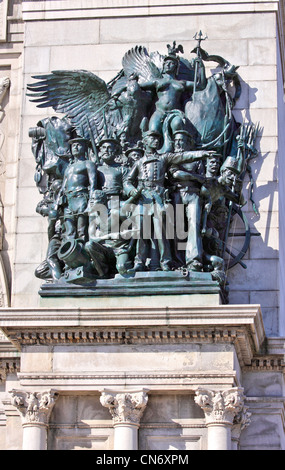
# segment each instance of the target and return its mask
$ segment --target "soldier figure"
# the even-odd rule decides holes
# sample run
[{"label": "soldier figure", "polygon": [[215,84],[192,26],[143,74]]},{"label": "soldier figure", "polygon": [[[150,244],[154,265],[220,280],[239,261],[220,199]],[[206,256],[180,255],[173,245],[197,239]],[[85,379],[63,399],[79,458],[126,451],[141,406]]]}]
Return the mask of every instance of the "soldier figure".
[{"label": "soldier figure", "polygon": [[89,141],[82,138],[78,137],[69,141],[71,146],[71,152],[73,159],[65,171],[64,175],[62,188],[67,200],[67,205],[64,210],[65,238],[74,238],[79,239],[85,242],[87,237],[88,229],[88,216],[87,209],[89,200],[96,188],[97,181],[96,174],[96,165],[91,161],[86,159],[86,157]]},{"label": "soldier figure", "polygon": [[130,252],[132,248],[132,239],[125,239],[120,236],[121,209],[123,192],[123,185],[127,176],[128,170],[118,162],[120,155],[121,147],[118,140],[111,138],[104,138],[99,145],[99,157],[102,163],[97,167],[98,187],[90,203],[89,240],[85,247],[94,262],[100,262],[101,268],[101,275],[105,275],[109,271],[114,270],[115,263],[119,273],[124,273],[131,267],[130,256]]},{"label": "soldier figure", "polygon": [[[172,259],[170,243],[166,231],[166,213],[167,191],[165,187],[165,175],[169,167],[174,164],[186,163],[200,160],[209,156],[213,152],[195,151],[191,151],[163,154],[157,152],[160,146],[161,140],[161,135],[155,131],[150,130],[143,133],[143,141],[145,148],[145,156],[136,162],[130,171],[125,186],[126,193],[130,196],[134,195],[137,191],[141,191],[141,195],[139,201],[138,221],[139,235],[135,260],[134,270],[144,271],[146,268],[146,262],[151,252],[151,245],[157,243],[160,269],[167,271],[172,269]],[[148,230],[148,239],[145,238],[146,230],[145,224],[147,215],[151,217],[152,227],[153,230]]]},{"label": "soldier figure", "polygon": [[[187,235],[185,255],[184,257],[177,246],[178,240],[175,240],[174,250],[179,262],[186,266],[188,270],[201,271],[203,267],[202,260],[203,251],[201,233],[201,208],[200,191],[201,185],[204,181],[204,167],[201,161],[194,161],[194,162],[171,166],[169,170],[169,179],[171,187],[173,190],[172,197],[175,213],[176,230],[179,225],[178,217],[183,215],[183,222],[185,214],[187,219],[186,225]],[[174,135],[174,152],[179,153],[193,149],[193,140],[190,134],[186,131],[177,131]],[[178,204],[183,204],[185,209],[184,214],[178,213],[176,209]]]}]

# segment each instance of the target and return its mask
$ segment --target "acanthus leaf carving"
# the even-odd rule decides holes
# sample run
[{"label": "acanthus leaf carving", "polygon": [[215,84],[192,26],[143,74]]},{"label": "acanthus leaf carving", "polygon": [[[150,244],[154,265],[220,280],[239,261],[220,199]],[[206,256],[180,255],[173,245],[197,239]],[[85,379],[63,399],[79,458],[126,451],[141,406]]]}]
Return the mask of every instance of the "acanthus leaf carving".
[{"label": "acanthus leaf carving", "polygon": [[54,405],[58,397],[58,393],[54,390],[50,390],[42,392],[34,392],[17,390],[13,389],[10,393],[11,393],[11,403],[17,408],[20,413],[22,420],[23,424],[42,424],[47,425],[49,420],[50,415]]},{"label": "acanthus leaf carving", "polygon": [[207,424],[223,423],[232,425],[236,416],[243,411],[245,397],[241,388],[233,388],[231,389],[222,391],[202,390],[198,390],[196,393],[195,401],[203,410],[205,414]]},{"label": "acanthus leaf carving", "polygon": [[146,391],[140,391],[136,392],[128,392],[124,393],[108,392],[103,392],[100,398],[101,403],[103,406],[108,408],[111,414],[114,421],[114,424],[127,423],[139,425],[140,421],[148,401],[148,397]]}]

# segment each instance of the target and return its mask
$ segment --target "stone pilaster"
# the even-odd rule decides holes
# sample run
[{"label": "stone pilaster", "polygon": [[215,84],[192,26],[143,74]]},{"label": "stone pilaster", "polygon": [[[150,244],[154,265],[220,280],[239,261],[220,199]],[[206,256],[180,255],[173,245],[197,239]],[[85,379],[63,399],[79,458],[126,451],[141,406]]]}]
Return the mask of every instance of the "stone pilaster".
[{"label": "stone pilaster", "polygon": [[231,389],[222,391],[200,390],[196,392],[195,402],[202,408],[205,414],[206,422],[208,429],[208,450],[231,450],[231,433],[235,418],[244,410],[244,400],[243,389],[237,388],[233,388]]},{"label": "stone pilaster", "polygon": [[117,392],[107,391],[103,392],[100,398],[101,404],[109,409],[113,419],[114,427],[114,450],[138,450],[138,430],[142,416],[148,401],[147,391],[143,390],[142,391],[126,392]]},{"label": "stone pilaster", "polygon": [[18,410],[21,416],[23,428],[23,450],[47,450],[47,432],[50,415],[58,395],[54,390],[50,390],[42,392],[33,392],[17,390],[11,390],[11,402]]}]

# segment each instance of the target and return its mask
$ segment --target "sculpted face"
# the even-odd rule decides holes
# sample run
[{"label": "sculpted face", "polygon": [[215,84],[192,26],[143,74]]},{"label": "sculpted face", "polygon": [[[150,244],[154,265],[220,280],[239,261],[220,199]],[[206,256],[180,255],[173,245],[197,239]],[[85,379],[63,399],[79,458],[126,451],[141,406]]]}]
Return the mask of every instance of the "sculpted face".
[{"label": "sculpted face", "polygon": [[137,150],[134,150],[130,152],[128,156],[131,160],[135,161],[139,160],[142,156],[143,154],[142,152]]},{"label": "sculpted face", "polygon": [[72,155],[78,158],[79,157],[85,156],[85,144],[81,143],[83,142],[77,141],[79,142],[73,142],[71,146],[71,151]]},{"label": "sculpted face", "polygon": [[227,168],[222,172],[222,179],[225,184],[230,186],[233,185],[236,177],[236,175],[231,169]]},{"label": "sculpted face", "polygon": [[151,150],[158,150],[160,146],[160,138],[154,134],[155,135],[147,135],[149,136],[145,137],[144,142],[147,148]]},{"label": "sculpted face", "polygon": [[100,156],[102,159],[102,160],[106,162],[113,161],[116,156],[117,156],[118,152],[118,146],[114,143],[116,142],[104,142],[100,147]]},{"label": "sculpted face", "polygon": [[176,134],[175,138],[174,139],[174,151],[176,152],[189,150],[191,146],[191,142],[189,137],[187,135],[180,133],[182,134]]},{"label": "sculpted face", "polygon": [[213,156],[215,157],[210,157],[207,161],[207,173],[214,176],[218,174],[220,164],[220,160],[219,157],[217,157]]},{"label": "sculpted face", "polygon": [[174,75],[177,71],[177,62],[173,60],[169,59],[166,59],[163,66],[163,73],[174,73]]}]

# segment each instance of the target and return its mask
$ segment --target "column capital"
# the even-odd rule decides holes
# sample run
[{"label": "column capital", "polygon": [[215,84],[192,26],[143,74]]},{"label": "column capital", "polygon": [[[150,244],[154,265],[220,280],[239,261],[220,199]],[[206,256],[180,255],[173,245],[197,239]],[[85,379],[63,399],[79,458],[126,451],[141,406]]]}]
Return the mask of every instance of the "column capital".
[{"label": "column capital", "polygon": [[148,401],[147,390],[143,390],[141,391],[122,392],[112,391],[103,391],[101,396],[100,401],[103,406],[108,408],[112,416],[114,423],[114,425],[119,424],[131,424],[139,426],[140,420],[142,416]]},{"label": "column capital", "polygon": [[204,411],[207,425],[216,425],[220,424],[225,425],[233,425],[234,419],[243,409],[244,405],[244,400],[243,389],[237,387],[222,391],[202,390],[198,390],[196,393],[195,401]]},{"label": "column capital", "polygon": [[252,414],[248,411],[248,407],[244,406],[241,410],[234,418],[232,430],[232,438],[237,441],[239,441],[242,430],[249,426],[251,421],[251,416]]},{"label": "column capital", "polygon": [[47,426],[49,421],[50,415],[54,405],[58,397],[58,393],[54,390],[50,390],[42,392],[35,392],[25,391],[13,389],[9,392],[11,395],[11,403],[17,408],[21,415],[23,425],[43,425]]}]

